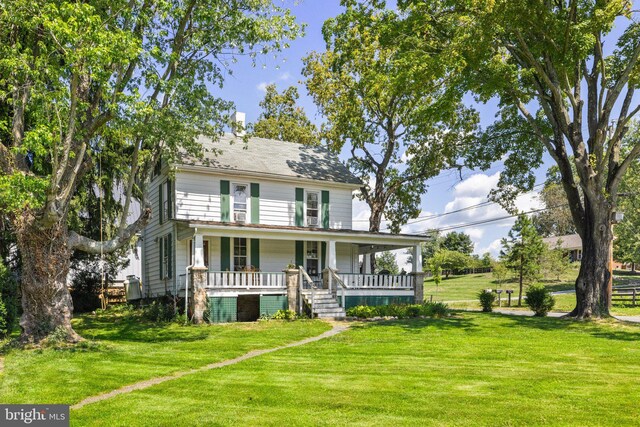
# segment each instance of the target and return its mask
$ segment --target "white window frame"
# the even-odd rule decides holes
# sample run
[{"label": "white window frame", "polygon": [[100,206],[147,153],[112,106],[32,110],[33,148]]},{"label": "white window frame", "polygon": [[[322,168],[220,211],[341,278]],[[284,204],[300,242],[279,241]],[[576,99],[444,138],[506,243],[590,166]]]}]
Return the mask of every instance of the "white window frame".
[{"label": "white window frame", "polygon": [[[310,189],[305,191],[304,202],[304,225],[307,227],[311,227],[315,228],[317,227],[321,227],[322,221],[322,213],[321,190]],[[317,195],[317,225],[309,225],[309,217],[307,213],[309,208],[308,207],[308,195],[312,193]]]},{"label": "white window frame", "polygon": [[246,256],[245,254],[246,262],[246,266],[252,266],[250,256],[251,253],[250,248],[250,243],[251,239],[244,237],[232,237],[230,248],[231,252],[230,257],[231,271],[236,271],[235,253],[236,241],[235,239],[245,239],[246,243]]},{"label": "white window frame", "polygon": [[[163,213],[163,220],[168,220],[173,219],[173,215],[171,215],[173,209],[170,208],[170,202],[169,198],[170,198],[169,192],[170,180],[168,179],[163,182],[161,187],[162,195],[163,207],[162,205]],[[173,201],[173,197],[171,197],[171,201]]]},{"label": "white window frame", "polygon": [[245,186],[246,190],[246,204],[245,219],[244,223],[250,223],[251,213],[251,207],[250,184],[242,182],[232,182],[230,190],[230,213],[232,222],[236,223],[235,218],[236,209],[235,208],[235,187],[239,185]]}]

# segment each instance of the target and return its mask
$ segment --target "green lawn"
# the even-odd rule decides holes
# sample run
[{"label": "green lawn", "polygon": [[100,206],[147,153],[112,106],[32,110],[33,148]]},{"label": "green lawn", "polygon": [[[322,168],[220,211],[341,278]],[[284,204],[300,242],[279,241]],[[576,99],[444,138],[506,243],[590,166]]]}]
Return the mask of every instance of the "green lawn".
[{"label": "green lawn", "polygon": [[221,369],[203,372],[85,407],[71,414],[72,425],[123,426],[262,425],[407,425],[460,426],[571,425],[637,425],[640,413],[636,372],[640,369],[640,326],[607,322],[575,322],[561,319],[533,318],[477,313],[462,313],[453,318],[437,320],[415,320],[354,324],[351,330],[332,338],[304,346],[276,352]]},{"label": "green lawn", "polygon": [[[427,299],[432,296],[435,301],[454,301],[475,300],[479,291],[483,289],[513,289],[517,294],[518,286],[518,282],[514,279],[502,284],[497,284],[494,279],[491,273],[484,273],[480,274],[472,274],[456,276],[451,276],[447,279],[442,280],[440,286],[436,288],[432,278],[426,279],[424,292]],[[561,278],[561,281],[547,281],[543,283],[553,292],[573,289],[577,271],[572,269],[568,274]]]},{"label": "green lawn", "polygon": [[[501,286],[495,283],[491,273],[473,274],[458,276],[453,276],[443,281],[437,290],[432,279],[425,280],[425,299],[432,297],[436,301],[447,301],[450,307],[464,309],[480,309],[477,294],[480,290],[492,288],[513,289],[512,300],[512,306],[517,304],[518,283],[512,281]],[[577,270],[573,269],[559,281],[550,281],[542,282],[553,292],[568,290],[573,290]],[[571,311],[575,306],[575,295],[571,294],[555,295],[556,305],[553,311]],[[627,272],[615,272],[614,285],[627,285],[640,282],[640,275],[631,275]],[[617,304],[612,307],[611,313],[617,315],[640,315],[640,306],[633,307]],[[503,308],[506,308],[506,294],[502,293]],[[514,309],[528,310],[526,305],[520,308],[512,307]]]},{"label": "green lawn", "polygon": [[89,396],[112,390],[137,381],[198,367],[214,362],[235,357],[253,349],[268,348],[320,334],[331,327],[321,321],[237,323],[224,325],[196,326],[187,327],[176,324],[151,324],[140,319],[113,314],[81,316],[74,320],[75,329],[89,341],[72,349],[13,350],[4,356],[4,370],[0,375],[0,403],[60,403],[73,404]]}]

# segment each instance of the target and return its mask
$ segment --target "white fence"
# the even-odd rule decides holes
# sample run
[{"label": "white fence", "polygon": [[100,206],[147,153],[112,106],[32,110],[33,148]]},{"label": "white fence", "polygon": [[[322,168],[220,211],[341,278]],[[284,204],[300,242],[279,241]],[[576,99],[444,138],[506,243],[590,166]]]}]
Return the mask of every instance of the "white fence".
[{"label": "white fence", "polygon": [[229,272],[215,271],[213,272],[208,272],[208,288],[241,288],[245,289],[258,288],[281,289],[286,288],[286,278],[284,272]]}]

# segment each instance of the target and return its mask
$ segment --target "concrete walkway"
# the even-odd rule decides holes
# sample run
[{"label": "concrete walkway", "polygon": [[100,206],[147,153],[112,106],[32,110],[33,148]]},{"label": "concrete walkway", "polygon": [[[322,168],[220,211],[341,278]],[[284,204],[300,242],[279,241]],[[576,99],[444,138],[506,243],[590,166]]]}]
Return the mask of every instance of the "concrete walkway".
[{"label": "concrete walkway", "polygon": [[[533,316],[534,312],[530,310],[507,310],[498,308],[493,310],[493,312],[507,315],[522,316]],[[611,316],[618,320],[623,321],[635,323],[640,323],[640,316]],[[550,312],[547,316],[549,317],[558,318],[562,317],[568,314],[568,312]],[[478,310],[467,310],[470,311],[480,311]]]},{"label": "concrete walkway", "polygon": [[166,376],[154,378],[125,386],[109,392],[87,398],[72,406],[71,409],[79,409],[86,405],[96,403],[123,394],[147,388],[168,381],[180,378],[188,375],[219,368],[239,363],[243,361],[280,350],[299,346],[331,337],[343,332],[349,328],[349,325],[342,323],[334,323],[332,329],[320,335],[308,338],[277,347],[268,349],[254,350],[235,358],[222,361],[203,366],[199,368],[174,373]]}]

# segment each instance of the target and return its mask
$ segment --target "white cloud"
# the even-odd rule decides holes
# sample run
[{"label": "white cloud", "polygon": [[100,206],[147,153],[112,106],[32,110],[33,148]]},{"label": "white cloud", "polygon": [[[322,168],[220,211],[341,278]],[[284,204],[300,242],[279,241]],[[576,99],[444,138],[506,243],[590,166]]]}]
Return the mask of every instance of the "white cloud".
[{"label": "white cloud", "polygon": [[501,239],[497,239],[493,241],[486,247],[477,248],[476,253],[481,254],[488,252],[496,259],[499,255],[501,248],[502,250]]},{"label": "white cloud", "polygon": [[262,81],[264,82],[260,82],[256,87],[257,90],[262,92],[266,92],[266,87],[274,82],[268,82]]},{"label": "white cloud", "polygon": [[289,72],[283,72],[279,77],[280,80],[284,81],[289,80],[291,76]]}]

